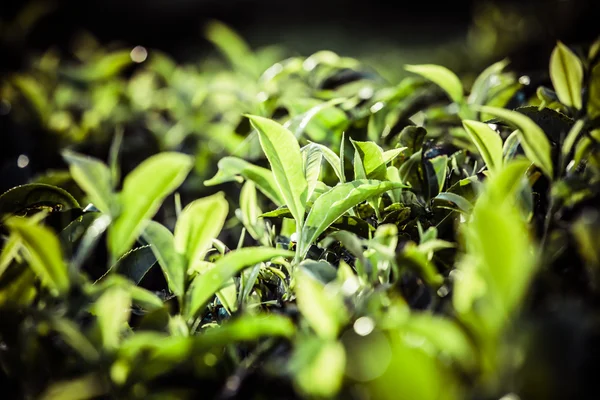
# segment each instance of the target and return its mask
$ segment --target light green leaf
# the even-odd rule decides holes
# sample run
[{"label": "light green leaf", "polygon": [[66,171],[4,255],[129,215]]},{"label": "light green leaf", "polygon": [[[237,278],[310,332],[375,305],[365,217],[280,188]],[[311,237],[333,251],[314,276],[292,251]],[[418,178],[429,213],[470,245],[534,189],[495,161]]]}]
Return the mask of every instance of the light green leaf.
[{"label": "light green leaf", "polygon": [[218,163],[219,170],[215,176],[208,180],[204,181],[204,185],[208,186],[212,186],[231,181],[235,181],[242,182],[236,175],[240,175],[247,180],[251,180],[257,185],[258,189],[277,205],[280,206],[284,204],[284,201],[271,171],[265,168],[254,165],[242,159],[235,157],[224,157]]},{"label": "light green leaf", "polygon": [[126,177],[123,184],[123,189],[120,195],[121,213],[110,227],[108,234],[108,245],[111,252],[115,257],[119,257],[129,250],[143,230],[148,221],[158,210],[165,197],[171,193],[182,184],[193,165],[193,159],[189,156],[180,153],[170,152],[163,152],[148,158]]},{"label": "light green leaf", "polygon": [[443,66],[430,64],[425,64],[421,65],[406,65],[405,68],[407,71],[415,73],[424,77],[430,80],[442,88],[454,102],[459,103],[463,102],[463,90],[461,81],[452,71]]},{"label": "light green leaf", "polygon": [[243,315],[233,320],[227,322],[217,328],[205,331],[202,335],[197,337],[198,344],[212,346],[221,344],[222,345],[243,341],[254,341],[262,337],[285,337],[289,338],[293,336],[296,330],[294,324],[288,317],[271,313],[272,314]]},{"label": "light green leaf", "polygon": [[503,144],[499,134],[492,129],[486,124],[478,121],[468,120],[463,120],[463,125],[472,142],[474,143],[487,166],[489,170],[493,173],[502,166],[502,148]]},{"label": "light green leaf", "polygon": [[383,156],[384,164],[388,164],[401,154],[403,151],[407,149],[407,147],[399,147],[401,148],[397,148],[389,150],[383,152]]},{"label": "light green leaf", "polygon": [[468,213],[472,210],[473,206],[468,200],[461,196],[454,193],[448,192],[440,192],[434,199],[447,201],[455,204],[462,212]]},{"label": "light green leaf", "polygon": [[194,201],[185,207],[178,219],[175,229],[174,236],[175,251],[186,256],[188,264],[188,269],[194,269],[197,263],[202,262],[206,251],[210,248],[213,239],[217,237],[222,229],[228,214],[229,205],[224,196],[224,192],[219,192],[210,196],[200,199]]},{"label": "light green leaf", "polygon": [[173,234],[163,225],[155,221],[150,221],[146,227],[142,235],[143,239],[151,245],[151,249],[159,264],[162,270],[170,290],[177,296],[180,297],[184,294],[184,284],[186,267],[183,258],[175,249]]},{"label": "light green leaf", "polygon": [[484,104],[489,95],[490,89],[494,86],[498,85],[502,82],[498,79],[496,85],[493,84],[494,78],[497,78],[501,73],[504,68],[508,65],[509,61],[508,59],[503,59],[486,68],[475,80],[472,86],[471,91],[468,97],[468,104],[480,105]]},{"label": "light green leaf", "polygon": [[210,22],[205,29],[205,35],[207,39],[217,46],[219,50],[227,59],[236,70],[250,74],[252,76],[258,77],[260,73],[257,69],[256,60],[251,50],[246,42],[233,30],[228,26],[216,20]]},{"label": "light green leaf", "polygon": [[347,311],[340,295],[336,290],[327,290],[325,285],[310,273],[303,269],[299,269],[295,277],[296,286],[295,286],[297,306],[303,316],[317,335],[324,339],[335,340],[339,333],[342,325],[346,322],[347,317]]},{"label": "light green leaf", "polygon": [[334,151],[327,147],[318,143],[308,142],[312,145],[316,147],[320,151],[325,159],[332,167],[334,172],[342,183],[344,179],[344,175],[341,169],[341,163],[340,159]]},{"label": "light green leaf", "polygon": [[495,203],[500,204],[504,202],[514,201],[516,197],[516,194],[526,178],[525,174],[527,170],[531,165],[530,161],[525,159],[520,158],[512,161],[504,166],[501,173],[488,182],[485,196],[492,198]]},{"label": "light green leaf", "polygon": [[308,187],[304,172],[304,167],[299,145],[297,140],[293,134],[278,123],[263,117],[249,115],[248,117],[253,125],[257,130],[262,148],[270,163],[275,179],[286,204],[292,213],[298,227],[302,226],[302,222],[304,219],[305,207],[307,199]]},{"label": "light green leaf", "polygon": [[119,286],[113,286],[106,290],[94,305],[94,309],[101,334],[103,346],[107,349],[112,350],[117,348],[119,344],[122,331],[129,320],[131,303],[131,297],[127,290]]},{"label": "light green leaf", "polygon": [[582,119],[578,119],[575,123],[570,130],[565,139],[562,146],[562,153],[565,158],[570,152],[573,146],[576,142],[586,122]]},{"label": "light green leaf", "polygon": [[95,374],[91,373],[74,379],[52,383],[40,396],[38,400],[80,400],[97,398],[105,395],[110,391],[110,386],[101,374]]},{"label": "light green leaf", "polygon": [[316,186],[320,176],[323,154],[318,148],[315,144],[310,144],[302,149],[304,167],[304,171],[308,187],[307,199],[310,199]]},{"label": "light green leaf", "polygon": [[17,236],[22,245],[23,254],[31,268],[41,280],[42,284],[61,295],[67,294],[70,286],[67,267],[64,262],[59,241],[50,229],[44,226],[32,223],[26,219],[18,217],[11,217],[5,222],[10,231]]},{"label": "light green leaf", "polygon": [[310,397],[323,398],[335,398],[342,386],[346,364],[346,353],[343,344],[337,341],[315,341],[314,345],[300,347],[294,355],[299,359],[309,358],[295,372],[294,377],[294,381],[300,391]]},{"label": "light green leaf", "polygon": [[3,244],[2,250],[0,254],[0,278],[8,267],[18,254],[18,252],[21,247],[22,242],[17,234],[11,234],[8,238]]},{"label": "light green leaf", "polygon": [[561,103],[569,107],[573,107],[578,110],[582,108],[582,93],[583,67],[581,61],[569,48],[559,41],[551,54],[550,65],[550,76],[555,90]]},{"label": "light green leaf", "polygon": [[551,155],[551,145],[544,131],[534,122],[530,118],[519,112],[495,107],[481,106],[481,111],[502,119],[513,125],[519,130],[520,134],[521,143],[528,158],[535,164],[546,174],[551,178],[553,177],[553,167]]},{"label": "light green leaf", "polygon": [[[589,119],[594,119],[600,116],[600,62],[594,66],[590,72],[589,83],[589,95],[587,109]],[[599,41],[596,43],[600,43],[600,39]]]},{"label": "light green leaf", "polygon": [[262,212],[258,205],[255,185],[253,181],[246,181],[240,192],[240,201],[241,219],[244,226],[255,240],[260,241],[264,236],[266,228],[263,221],[259,220],[259,216]]},{"label": "light green leaf", "polygon": [[294,253],[286,250],[264,247],[249,247],[233,251],[220,258],[211,269],[195,278],[187,294],[187,310],[186,315],[190,318],[194,317],[197,313],[217,291],[221,289],[228,280],[244,268],[254,265],[258,263],[270,260],[275,257],[292,257]]},{"label": "light green leaf", "polygon": [[396,189],[405,188],[406,186],[400,183],[394,182],[385,182],[374,180],[357,180],[343,184],[339,184],[319,197],[313,205],[308,215],[304,226],[301,232],[301,236],[298,245],[298,257],[303,258],[312,242],[336,220],[353,207],[366,200],[380,195],[389,190]]},{"label": "light green leaf", "polygon": [[356,167],[363,167],[359,171],[362,173],[356,173],[356,179],[370,179],[385,180],[386,176],[386,163],[383,156],[383,151],[378,145],[373,142],[369,142],[355,141],[351,139],[350,140],[355,149],[355,162],[354,166],[356,171]]},{"label": "light green leaf", "polygon": [[104,213],[111,214],[111,206],[113,202],[113,184],[110,171],[106,164],[99,160],[92,157],[82,155],[69,150],[64,150],[61,155],[69,165],[71,175],[77,184],[84,190],[95,207]]}]

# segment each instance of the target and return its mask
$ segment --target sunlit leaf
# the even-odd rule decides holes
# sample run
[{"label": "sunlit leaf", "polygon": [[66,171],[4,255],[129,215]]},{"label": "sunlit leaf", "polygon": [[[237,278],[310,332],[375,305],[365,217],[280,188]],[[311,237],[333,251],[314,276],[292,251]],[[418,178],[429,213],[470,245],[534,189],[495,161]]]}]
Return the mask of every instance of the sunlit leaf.
[{"label": "sunlit leaf", "polygon": [[315,396],[321,398],[332,398],[340,391],[343,381],[346,362],[346,355],[345,350],[342,344],[336,341],[319,341],[315,340],[307,346],[304,342],[299,342],[299,347],[294,355],[296,359],[291,361],[299,364],[294,373],[294,381],[301,393],[311,396]]},{"label": "sunlit leaf", "polygon": [[546,174],[551,178],[553,177],[553,165],[551,155],[551,148],[549,140],[543,130],[528,117],[518,112],[494,107],[482,106],[481,111],[495,116],[502,119],[515,126],[520,132],[521,143],[528,158],[534,163]]},{"label": "sunlit leaf", "polygon": [[333,170],[341,182],[345,181],[344,180],[344,174],[341,168],[341,163],[340,158],[334,151],[327,147],[321,144],[310,142],[312,145],[317,147],[321,152],[326,161],[330,164]]},{"label": "sunlit leaf", "polygon": [[123,329],[129,319],[131,303],[131,296],[126,290],[118,286],[115,286],[108,289],[97,301],[94,305],[94,309],[102,337],[103,346],[107,349],[112,350],[118,347]]},{"label": "sunlit leaf", "polygon": [[355,169],[357,165],[357,161],[361,164],[364,170],[365,177],[358,177],[355,179],[369,179],[384,180],[387,172],[386,167],[386,163],[383,156],[383,151],[378,145],[373,142],[363,142],[350,139],[351,142],[355,149],[355,152],[358,156],[358,160],[355,160]]},{"label": "sunlit leaf", "polygon": [[502,140],[498,134],[486,124],[478,121],[467,120],[463,120],[463,125],[470,138],[476,146],[480,154],[490,171],[495,172],[502,164]]},{"label": "sunlit leaf", "polygon": [[564,105],[578,109],[582,109],[582,93],[583,67],[580,60],[569,48],[559,41],[551,54],[550,65],[550,76],[555,90],[559,99]]},{"label": "sunlit leaf", "polygon": [[421,65],[406,65],[405,68],[407,71],[415,73],[424,77],[430,80],[442,88],[454,102],[459,103],[463,102],[463,90],[461,81],[452,71],[445,67],[439,65],[427,64]]},{"label": "sunlit leaf", "polygon": [[81,188],[85,191],[89,198],[96,208],[105,213],[111,214],[111,205],[114,210],[113,201],[113,191],[114,183],[112,182],[111,173],[107,165],[101,161],[92,157],[85,156],[69,150],[62,151],[62,156],[69,165],[70,172],[73,178]]},{"label": "sunlit leaf", "polygon": [[186,267],[182,256],[176,252],[175,247],[173,234],[163,225],[154,221],[150,221],[145,228],[142,236],[146,242],[150,243],[150,247],[162,270],[170,290],[178,297],[182,296],[184,292],[184,283]]},{"label": "sunlit leaf", "polygon": [[368,199],[382,194],[390,190],[395,189],[405,188],[406,186],[400,183],[386,181],[386,182],[371,180],[358,180],[342,184],[339,184],[319,197],[313,205],[307,217],[298,245],[298,253],[300,257],[304,257],[309,247],[326,228],[350,209],[360,203]]},{"label": "sunlit leaf", "polygon": [[180,153],[164,152],[150,157],[143,162],[125,178],[122,191],[120,195],[121,213],[110,227],[108,234],[108,242],[109,248],[114,256],[119,257],[129,250],[137,238],[142,232],[149,219],[157,212],[165,198],[183,183],[193,164],[191,157]]},{"label": "sunlit leaf", "polygon": [[236,176],[240,175],[246,179],[252,181],[257,185],[258,189],[270,199],[278,206],[286,204],[280,192],[272,172],[265,168],[254,165],[242,159],[235,157],[225,157],[218,161],[219,170],[214,177],[203,182],[207,186],[212,186],[226,182],[233,181],[239,181]]},{"label": "sunlit leaf", "polygon": [[41,400],[80,400],[96,398],[106,395],[109,391],[110,387],[107,381],[98,374],[89,374],[81,377],[69,380],[56,382],[50,385],[42,394],[39,398]]},{"label": "sunlit leaf", "polygon": [[310,144],[303,148],[302,154],[303,154],[304,171],[308,187],[307,199],[310,199],[316,186],[320,176],[323,154],[318,148],[318,147],[312,144]]},{"label": "sunlit leaf", "polygon": [[175,227],[174,238],[174,245],[177,252],[186,256],[188,263],[188,268],[194,269],[196,264],[203,261],[203,256],[222,229],[228,214],[229,206],[223,192],[219,192],[210,196],[196,200],[186,206],[179,217]]},{"label": "sunlit leaf", "polygon": [[308,197],[308,187],[304,172],[303,162],[298,142],[293,134],[276,122],[259,116],[248,116],[252,124],[257,129],[262,148],[270,163],[275,179],[286,204],[292,213],[298,226],[301,226],[304,219],[305,207]]}]

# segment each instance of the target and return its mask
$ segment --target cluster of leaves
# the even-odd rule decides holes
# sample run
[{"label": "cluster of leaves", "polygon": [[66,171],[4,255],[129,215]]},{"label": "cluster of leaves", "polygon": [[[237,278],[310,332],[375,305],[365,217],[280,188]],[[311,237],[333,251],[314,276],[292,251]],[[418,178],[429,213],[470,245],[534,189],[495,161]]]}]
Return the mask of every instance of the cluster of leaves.
[{"label": "cluster of leaves", "polygon": [[[107,162],[76,151],[70,139],[61,152],[71,178],[84,194],[76,198],[61,187],[35,182],[13,188],[0,197],[3,244],[0,256],[0,378],[4,386],[26,398],[60,399],[111,398],[320,398],[433,399],[498,398],[512,392],[543,400],[564,394],[552,387],[552,368],[545,365],[539,374],[520,374],[527,366],[544,364],[533,350],[543,326],[533,316],[548,303],[565,302],[565,292],[593,307],[598,302],[599,232],[600,41],[579,56],[560,42],[549,59],[553,88],[540,87],[531,99],[522,94],[528,80],[508,72],[505,59],[482,71],[468,92],[454,73],[438,65],[406,65],[411,76],[389,86],[357,61],[328,52],[287,59],[267,68],[225,27],[214,24],[209,32],[236,68],[235,78],[178,70],[166,57],[156,56],[125,85],[113,76],[130,62],[130,53],[111,53],[75,69],[52,70],[66,81],[44,84],[32,77],[18,76],[5,89],[25,96],[45,122],[71,139],[110,132],[130,118],[142,118],[161,143],[161,152],[146,159],[122,179],[119,164],[121,134],[115,136]],[[219,170],[203,182],[213,193],[183,205],[177,192],[202,157],[177,147],[189,136],[201,135],[196,150],[210,153]],[[155,216],[165,201],[174,202],[175,223],[164,222]],[[72,107],[79,107],[83,118],[74,123]],[[147,278],[160,271],[161,287]]]}]

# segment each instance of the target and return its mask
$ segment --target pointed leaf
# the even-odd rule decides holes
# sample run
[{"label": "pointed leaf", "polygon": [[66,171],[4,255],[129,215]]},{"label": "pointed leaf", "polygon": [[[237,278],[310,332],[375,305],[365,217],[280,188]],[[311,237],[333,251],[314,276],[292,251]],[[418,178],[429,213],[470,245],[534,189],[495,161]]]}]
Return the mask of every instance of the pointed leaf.
[{"label": "pointed leaf", "polygon": [[229,205],[224,196],[224,192],[219,192],[213,195],[200,199],[194,201],[185,207],[178,219],[175,229],[174,236],[175,251],[186,256],[188,264],[188,269],[194,269],[197,263],[202,262],[205,252],[209,249],[212,244],[212,240],[218,236],[224,224],[228,214]]},{"label": "pointed leaf", "polygon": [[240,201],[241,219],[244,226],[255,240],[260,241],[264,236],[266,229],[263,221],[259,220],[259,216],[262,212],[258,205],[256,189],[253,181],[246,181],[240,192]]},{"label": "pointed leaf", "polygon": [[383,152],[383,156],[384,164],[387,164],[386,165],[392,161],[397,157],[404,151],[408,148],[406,147],[399,147],[401,148],[397,148],[389,150]]},{"label": "pointed leaf", "polygon": [[105,213],[111,214],[111,209],[114,185],[111,178],[111,173],[106,164],[99,160],[92,157],[82,155],[69,150],[62,151],[62,156],[69,165],[71,175],[77,184],[82,188],[96,208]]},{"label": "pointed leaf", "polygon": [[7,220],[6,224],[10,231],[18,237],[22,244],[25,258],[26,258],[30,267],[41,280],[44,285],[61,295],[67,294],[70,286],[67,267],[63,260],[60,244],[58,239],[49,228],[41,225],[33,224],[26,219],[18,217],[12,217]]},{"label": "pointed leaf", "polygon": [[356,179],[371,179],[384,180],[387,172],[382,150],[378,145],[373,142],[363,142],[350,139],[353,146],[354,146],[356,154],[358,154],[359,160],[354,160],[356,168],[356,161],[359,161],[362,165],[364,169],[365,177]]},{"label": "pointed leaf", "polygon": [[320,176],[323,154],[318,148],[318,147],[312,144],[310,144],[303,148],[302,154],[303,154],[304,171],[308,187],[307,199],[310,199],[316,186]]},{"label": "pointed leaf", "polygon": [[[503,59],[486,68],[475,80],[472,86],[471,92],[468,97],[468,104],[480,105],[484,104],[490,93],[490,89],[494,86],[499,85],[501,82],[498,78],[502,71],[509,63],[509,59]],[[494,85],[493,82],[494,80],[498,82]]]},{"label": "pointed leaf", "polygon": [[244,179],[253,181],[262,192],[278,206],[285,204],[272,172],[265,168],[254,165],[242,159],[235,157],[224,157],[218,163],[219,170],[215,176],[208,180],[204,181],[204,185],[208,186],[212,186],[231,181],[236,181],[237,175],[241,175]]},{"label": "pointed leaf", "polygon": [[174,236],[165,226],[155,221],[150,221],[146,227],[142,235],[143,239],[151,245],[151,249],[159,264],[162,270],[171,292],[179,297],[183,295],[184,291],[184,284],[186,267],[182,256],[176,252],[174,242]]},{"label": "pointed leaf", "polygon": [[551,54],[550,65],[550,76],[555,90],[561,103],[569,107],[573,107],[578,110],[582,108],[582,95],[583,67],[581,61],[569,48],[559,41]]},{"label": "pointed leaf", "polygon": [[182,184],[193,165],[193,159],[189,156],[180,153],[170,152],[163,152],[149,158],[143,162],[125,178],[122,191],[120,195],[121,213],[110,227],[108,234],[108,242],[109,248],[114,256],[119,257],[129,250],[143,230],[149,219],[153,217],[166,197]]},{"label": "pointed leaf", "polygon": [[268,159],[274,176],[282,196],[295,219],[298,226],[301,226],[304,219],[305,207],[307,199],[308,187],[304,173],[303,162],[298,142],[293,134],[278,123],[269,119],[257,116],[248,116],[252,124],[257,130],[259,134],[259,139],[264,152]]},{"label": "pointed leaf", "polygon": [[194,317],[197,313],[224,284],[232,277],[246,267],[270,260],[275,257],[292,257],[294,253],[286,250],[264,247],[249,247],[230,252],[218,260],[212,268],[203,274],[197,276],[188,291],[187,310],[186,314],[189,318]]},{"label": "pointed leaf", "polygon": [[150,246],[142,246],[132,250],[123,255],[111,269],[111,270],[120,274],[126,277],[137,285],[139,284],[148,271],[153,267],[157,260]]},{"label": "pointed leaf", "polygon": [[343,182],[344,176],[343,172],[341,169],[341,163],[340,158],[334,151],[327,147],[323,145],[316,143],[310,142],[311,145],[316,146],[323,155],[326,161],[330,164],[338,178],[339,178],[340,182]]},{"label": "pointed leaf", "polygon": [[502,163],[502,140],[497,132],[490,128],[488,124],[477,121],[467,120],[463,120],[463,125],[472,142],[474,143],[487,166],[490,171],[495,172],[497,168],[501,167]]},{"label": "pointed leaf", "polygon": [[385,182],[373,180],[359,180],[341,184],[339,184],[319,197],[314,203],[303,227],[298,245],[298,255],[303,258],[312,242],[334,222],[351,208],[366,200],[380,195],[389,190],[402,188],[406,188],[404,184],[393,182]]},{"label": "pointed leaf", "polygon": [[445,67],[439,65],[427,64],[421,65],[406,65],[405,68],[407,71],[415,73],[424,77],[430,80],[442,88],[454,102],[459,103],[463,102],[463,90],[461,81],[452,71]]},{"label": "pointed leaf", "polygon": [[480,108],[482,112],[495,116],[502,119],[515,126],[520,132],[521,143],[527,157],[552,179],[553,176],[553,165],[551,155],[551,145],[544,131],[534,122],[530,118],[519,112],[495,107],[482,106]]},{"label": "pointed leaf", "polygon": [[98,299],[94,305],[94,309],[102,337],[102,342],[104,347],[109,350],[116,349],[119,345],[121,334],[125,325],[129,319],[131,303],[131,297],[126,290],[119,286],[115,286],[110,288]]}]

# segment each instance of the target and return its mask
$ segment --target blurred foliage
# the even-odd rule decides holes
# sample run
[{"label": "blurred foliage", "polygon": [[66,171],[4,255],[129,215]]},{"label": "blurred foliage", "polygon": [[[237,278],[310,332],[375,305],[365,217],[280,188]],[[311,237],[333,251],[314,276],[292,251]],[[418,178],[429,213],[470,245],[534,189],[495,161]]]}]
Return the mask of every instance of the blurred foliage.
[{"label": "blurred foliage", "polygon": [[[571,47],[559,42],[548,58],[550,87],[533,85],[534,77],[516,75],[508,59],[497,61],[471,79],[458,77],[450,68],[435,64],[405,65],[406,77],[393,85],[359,61],[327,51],[285,58],[277,47],[254,51],[227,26],[214,21],[205,33],[228,61],[179,65],[163,53],[138,47],[131,50],[103,48],[88,36],[73,50],[77,60],[65,60],[51,50],[3,83],[2,94],[16,123],[40,125],[54,140],[65,167],[13,188],[0,196],[2,248],[0,261],[0,383],[18,399],[148,398],[415,399],[585,398],[596,385],[591,371],[598,358],[581,350],[598,344],[598,266],[600,170],[598,144],[600,138],[599,45]],[[152,139],[158,148],[135,163],[126,157],[127,147]],[[107,149],[100,155],[82,151],[103,143]],[[150,134],[135,142],[140,128]]]}]

